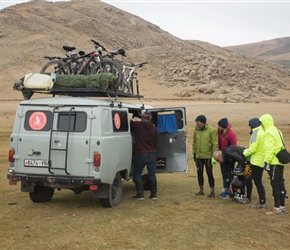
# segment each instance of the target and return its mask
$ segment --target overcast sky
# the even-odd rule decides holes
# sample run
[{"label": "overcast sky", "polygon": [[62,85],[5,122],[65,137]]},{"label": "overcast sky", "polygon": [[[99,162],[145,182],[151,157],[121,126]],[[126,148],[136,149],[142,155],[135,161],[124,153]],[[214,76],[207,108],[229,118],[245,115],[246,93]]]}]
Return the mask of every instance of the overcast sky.
[{"label": "overcast sky", "polygon": [[[252,1],[248,0],[234,1],[220,1],[216,0],[210,1],[175,1],[163,0],[159,1],[149,0],[129,0],[125,1],[119,0],[103,0],[101,1],[135,15],[158,26],[162,29],[182,39],[188,39],[205,41],[220,46],[225,46],[238,45],[263,41],[283,37],[290,37],[290,0],[286,1]],[[0,8],[13,4],[26,1],[0,0]]]}]

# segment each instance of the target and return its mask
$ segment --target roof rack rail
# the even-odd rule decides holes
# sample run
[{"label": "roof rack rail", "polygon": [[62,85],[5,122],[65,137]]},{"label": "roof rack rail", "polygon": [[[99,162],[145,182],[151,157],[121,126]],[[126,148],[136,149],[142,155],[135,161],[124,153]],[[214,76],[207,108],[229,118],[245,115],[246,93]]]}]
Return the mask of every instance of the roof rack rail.
[{"label": "roof rack rail", "polygon": [[144,98],[144,96],[137,94],[127,93],[119,90],[113,91],[115,90],[108,90],[93,88],[53,88],[49,89],[45,88],[28,88],[21,86],[16,86],[14,85],[13,89],[16,90],[22,91],[25,100],[27,100],[31,98],[34,93],[48,94],[52,94],[53,96],[57,95],[61,95],[79,97],[117,97],[136,98]]}]

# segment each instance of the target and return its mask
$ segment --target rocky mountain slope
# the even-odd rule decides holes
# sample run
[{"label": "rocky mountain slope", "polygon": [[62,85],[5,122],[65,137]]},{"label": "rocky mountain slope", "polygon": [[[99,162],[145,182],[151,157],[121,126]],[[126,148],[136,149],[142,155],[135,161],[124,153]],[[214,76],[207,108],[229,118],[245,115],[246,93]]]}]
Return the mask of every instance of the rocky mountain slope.
[{"label": "rocky mountain slope", "polygon": [[270,62],[278,64],[286,67],[290,69],[290,37],[282,37],[284,38],[280,38],[269,40],[263,41],[255,43],[246,44],[238,46],[234,46],[226,47],[227,49],[232,50],[232,51],[257,57],[261,59],[270,61]]},{"label": "rocky mountain slope", "polygon": [[87,0],[75,0],[71,2],[48,2],[37,0],[6,8],[0,11],[0,34],[2,47],[0,51],[0,82],[1,86],[0,99],[5,100],[22,98],[21,93],[12,90],[13,83],[17,81],[26,74],[32,72],[39,72],[46,61],[43,57],[47,55],[64,56],[63,45],[74,46],[79,50],[84,50],[88,52],[94,48],[89,39],[97,40],[109,50],[121,48],[125,49],[127,54],[126,61],[136,63],[146,61],[150,62],[139,71],[140,92],[147,98],[181,98],[201,100],[217,99],[228,102],[251,102],[270,101],[289,102],[290,84],[289,70],[278,65],[253,57],[237,53],[205,42],[195,41],[184,41],[164,31],[154,24],[102,2]]}]

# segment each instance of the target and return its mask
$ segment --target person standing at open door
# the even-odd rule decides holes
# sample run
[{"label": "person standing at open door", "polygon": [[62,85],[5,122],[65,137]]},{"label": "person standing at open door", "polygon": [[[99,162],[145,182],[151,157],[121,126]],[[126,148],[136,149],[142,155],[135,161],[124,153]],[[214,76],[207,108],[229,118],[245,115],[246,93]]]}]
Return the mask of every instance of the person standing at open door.
[{"label": "person standing at open door", "polygon": [[156,149],[158,141],[158,130],[152,122],[152,115],[148,110],[141,115],[141,121],[130,121],[131,131],[134,133],[135,141],[133,148],[133,163],[134,167],[133,172],[133,181],[134,179],[137,194],[131,198],[134,200],[144,200],[143,184],[141,175],[144,167],[147,165],[148,174],[148,178],[150,182],[151,194],[149,198],[153,200],[157,200],[157,189],[156,166]]}]

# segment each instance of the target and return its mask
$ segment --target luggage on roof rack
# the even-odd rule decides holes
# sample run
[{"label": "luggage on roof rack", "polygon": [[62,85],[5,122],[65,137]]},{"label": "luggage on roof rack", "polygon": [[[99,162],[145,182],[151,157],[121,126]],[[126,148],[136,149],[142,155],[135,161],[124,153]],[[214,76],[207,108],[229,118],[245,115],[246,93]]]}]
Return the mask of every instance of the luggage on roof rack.
[{"label": "luggage on roof rack", "polygon": [[82,96],[94,96],[99,97],[112,96],[127,97],[142,98],[143,96],[139,95],[138,85],[137,88],[137,94],[131,93],[127,93],[116,89],[117,79],[115,75],[111,73],[105,73],[89,75],[55,75],[51,76],[46,74],[31,73],[20,79],[20,82],[14,84],[13,89],[21,91],[25,100],[30,99],[34,93],[39,93],[57,95]]}]

